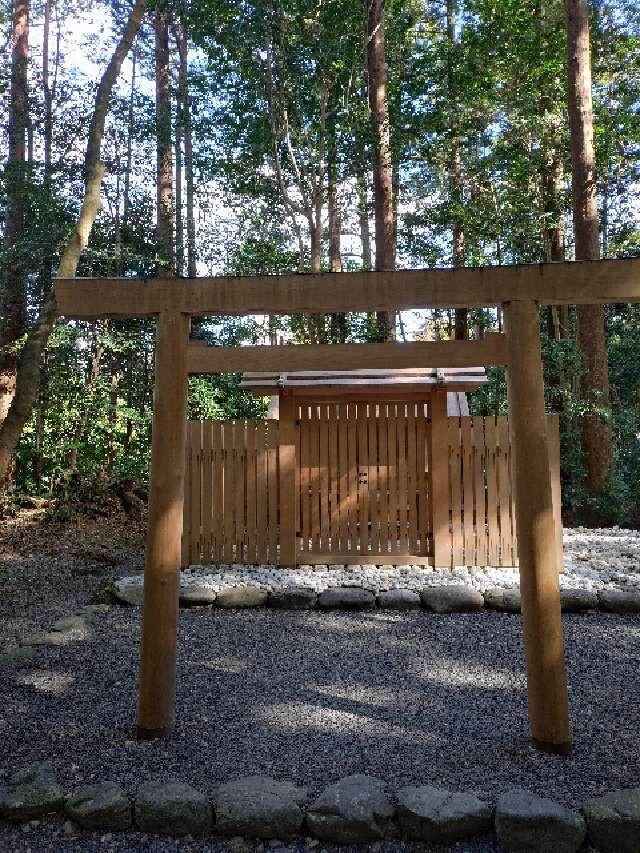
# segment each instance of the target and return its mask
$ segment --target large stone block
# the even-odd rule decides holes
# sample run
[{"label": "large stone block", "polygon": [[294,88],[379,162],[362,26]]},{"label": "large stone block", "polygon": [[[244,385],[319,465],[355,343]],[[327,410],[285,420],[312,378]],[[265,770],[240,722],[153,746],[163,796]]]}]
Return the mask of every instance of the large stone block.
[{"label": "large stone block", "polygon": [[233,837],[241,836],[251,838],[281,839],[286,840],[295,838],[300,832],[304,816],[301,806],[306,798],[306,792],[287,782],[281,782],[265,777],[251,777],[235,780],[219,787],[214,798],[215,829],[218,834]]},{"label": "large stone block", "polygon": [[379,607],[385,609],[407,610],[421,608],[421,602],[420,595],[415,591],[404,589],[393,589],[379,593],[377,597],[377,602]]},{"label": "large stone block", "polygon": [[209,832],[211,825],[211,807],[206,797],[188,785],[176,782],[151,782],[143,786],[138,792],[135,803],[135,820],[138,828],[145,832],[174,836],[190,835],[199,836]]},{"label": "large stone block", "polygon": [[122,831],[128,829],[132,824],[132,805],[122,788],[115,783],[109,781],[101,783],[82,787],[76,790],[67,801],[65,805],[65,814],[83,829],[92,830]]},{"label": "large stone block", "polygon": [[317,601],[317,593],[312,589],[291,586],[271,591],[268,598],[268,605],[273,608],[282,609],[304,610],[315,608]]},{"label": "large stone block", "polygon": [[495,824],[497,837],[501,848],[512,853],[575,853],[581,846],[586,836],[586,825],[581,815],[547,798],[542,798],[525,790],[514,790],[500,796],[497,803]]},{"label": "large stone block", "polygon": [[471,612],[481,610],[484,606],[484,598],[478,591],[465,584],[455,584],[436,587],[426,587],[421,594],[423,604],[438,613]]},{"label": "large stone block", "polygon": [[640,849],[640,788],[610,792],[601,797],[588,800],[584,805],[583,809],[588,829],[589,841],[603,853],[638,853]]},{"label": "large stone block", "polygon": [[598,596],[602,609],[614,613],[640,613],[640,591],[636,590],[606,589],[599,590]]},{"label": "large stone block", "polygon": [[338,587],[325,590],[318,595],[318,605],[322,608],[335,608],[355,610],[362,610],[374,608],[375,602],[375,597],[371,591],[360,587]]},{"label": "large stone block", "polygon": [[307,815],[307,825],[312,834],[324,841],[337,844],[357,844],[377,841],[383,838],[389,822],[395,813],[395,809],[386,791],[385,784],[382,780],[362,775],[354,775],[343,779],[327,788],[314,803]]},{"label": "large stone block", "polygon": [[490,609],[502,612],[517,613],[521,613],[521,596],[519,587],[510,588],[494,587],[485,591],[484,596],[485,606]]},{"label": "large stone block", "polygon": [[20,822],[38,818],[50,813],[58,811],[63,807],[65,800],[64,792],[58,783],[53,770],[47,762],[39,762],[21,769],[12,775],[7,785],[0,789],[0,816],[9,821]]},{"label": "large stone block", "polygon": [[402,832],[408,839],[442,844],[449,843],[484,833],[492,828],[493,806],[482,801],[471,793],[456,793],[428,786],[408,786],[398,791],[398,817]]},{"label": "large stone block", "polygon": [[221,590],[217,593],[216,604],[217,607],[228,609],[245,608],[260,606],[266,603],[268,596],[267,590],[258,587],[248,586],[240,587],[232,587]]}]

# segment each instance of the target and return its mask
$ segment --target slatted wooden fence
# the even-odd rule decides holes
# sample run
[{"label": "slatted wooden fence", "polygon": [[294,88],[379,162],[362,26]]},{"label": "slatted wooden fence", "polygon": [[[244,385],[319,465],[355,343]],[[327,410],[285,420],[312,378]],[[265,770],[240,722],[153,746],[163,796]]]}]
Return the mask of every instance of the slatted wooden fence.
[{"label": "slatted wooden fence", "polygon": [[299,422],[299,449],[300,494],[298,560],[302,563],[329,563],[366,562],[379,564],[429,561],[430,523],[428,477],[428,433],[430,426],[425,415],[426,401],[407,403],[317,403],[301,406]]},{"label": "slatted wooden fence", "polygon": [[[421,403],[335,403],[300,405],[296,439],[296,547],[298,563],[429,563],[433,562],[432,495],[448,502],[449,526],[443,533],[450,565],[511,566],[517,564],[512,459],[507,418],[447,417],[448,483],[432,488],[430,481],[430,422]],[[240,563],[278,564],[279,500],[278,420],[189,422],[188,430],[183,547],[183,564]],[[548,427],[551,474],[559,553],[561,548],[558,416],[548,416]]]}]

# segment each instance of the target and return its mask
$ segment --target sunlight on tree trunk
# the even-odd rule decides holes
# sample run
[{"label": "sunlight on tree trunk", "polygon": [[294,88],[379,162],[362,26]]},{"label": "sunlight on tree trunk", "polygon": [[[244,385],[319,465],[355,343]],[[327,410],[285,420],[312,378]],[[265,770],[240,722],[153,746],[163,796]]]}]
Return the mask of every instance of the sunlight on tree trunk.
[{"label": "sunlight on tree trunk", "polygon": [[[100,206],[100,189],[106,166],[99,160],[106,116],[112,91],[123,62],[140,27],[147,0],[136,0],[125,28],[98,86],[88,136],[84,165],[85,190],[81,210],[72,234],[61,259],[58,274],[60,278],[70,278],[75,276],[82,251],[86,247],[92,227]],[[37,322],[29,333],[18,359],[15,395],[8,413],[0,429],[0,489],[5,490],[12,459],[25,424],[31,415],[39,381],[41,356],[57,317],[55,295],[52,290],[43,305]]]}]

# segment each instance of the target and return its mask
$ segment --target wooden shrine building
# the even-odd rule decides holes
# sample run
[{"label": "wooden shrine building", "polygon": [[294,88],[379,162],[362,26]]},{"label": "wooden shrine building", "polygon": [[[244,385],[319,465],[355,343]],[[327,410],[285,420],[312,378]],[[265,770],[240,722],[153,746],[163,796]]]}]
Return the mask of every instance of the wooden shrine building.
[{"label": "wooden shrine building", "polygon": [[[530,729],[533,742],[542,750],[567,753],[571,740],[558,574],[558,563],[540,341],[540,306],[640,302],[640,258],[494,267],[179,279],[58,279],[55,286],[58,313],[70,319],[87,319],[144,317],[156,319],[155,386],[137,726],[138,738],[166,737],[175,724],[177,622],[185,487],[188,375],[192,373],[256,372],[440,368],[500,365],[507,367],[509,420],[516,519]],[[238,347],[200,347],[189,341],[190,318],[229,315],[397,311],[427,308],[471,308],[501,306],[505,320],[505,333],[474,341]],[[291,517],[295,512],[296,450],[295,417],[282,418],[282,404],[295,398],[281,396],[279,431],[279,477],[283,491],[279,508]],[[280,563],[295,562],[295,535],[280,543]]]},{"label": "wooden shrine building", "polygon": [[[240,386],[260,397],[271,396],[266,420],[195,422],[188,423],[182,565],[205,564],[428,564],[446,568],[481,565],[512,566],[518,563],[509,427],[507,417],[470,417],[466,394],[488,382],[484,367],[376,369],[245,373]],[[562,531],[560,503],[558,418],[548,415],[550,469],[559,567],[562,563]],[[281,480],[286,473],[280,456],[287,453],[289,433],[294,433],[295,499]]]}]

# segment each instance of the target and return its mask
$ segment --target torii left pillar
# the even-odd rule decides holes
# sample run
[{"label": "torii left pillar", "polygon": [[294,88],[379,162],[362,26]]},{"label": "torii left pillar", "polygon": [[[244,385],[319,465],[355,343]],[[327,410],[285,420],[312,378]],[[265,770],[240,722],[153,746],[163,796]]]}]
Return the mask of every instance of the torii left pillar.
[{"label": "torii left pillar", "polygon": [[165,311],[158,316],[156,330],[154,399],[152,437],[149,512],[144,577],[144,594],[137,724],[137,739],[151,739],[165,736],[171,732],[175,723],[176,667],[176,644],[179,609],[179,581],[184,493],[187,391],[188,380],[187,353],[189,330],[189,316],[173,311]]}]

